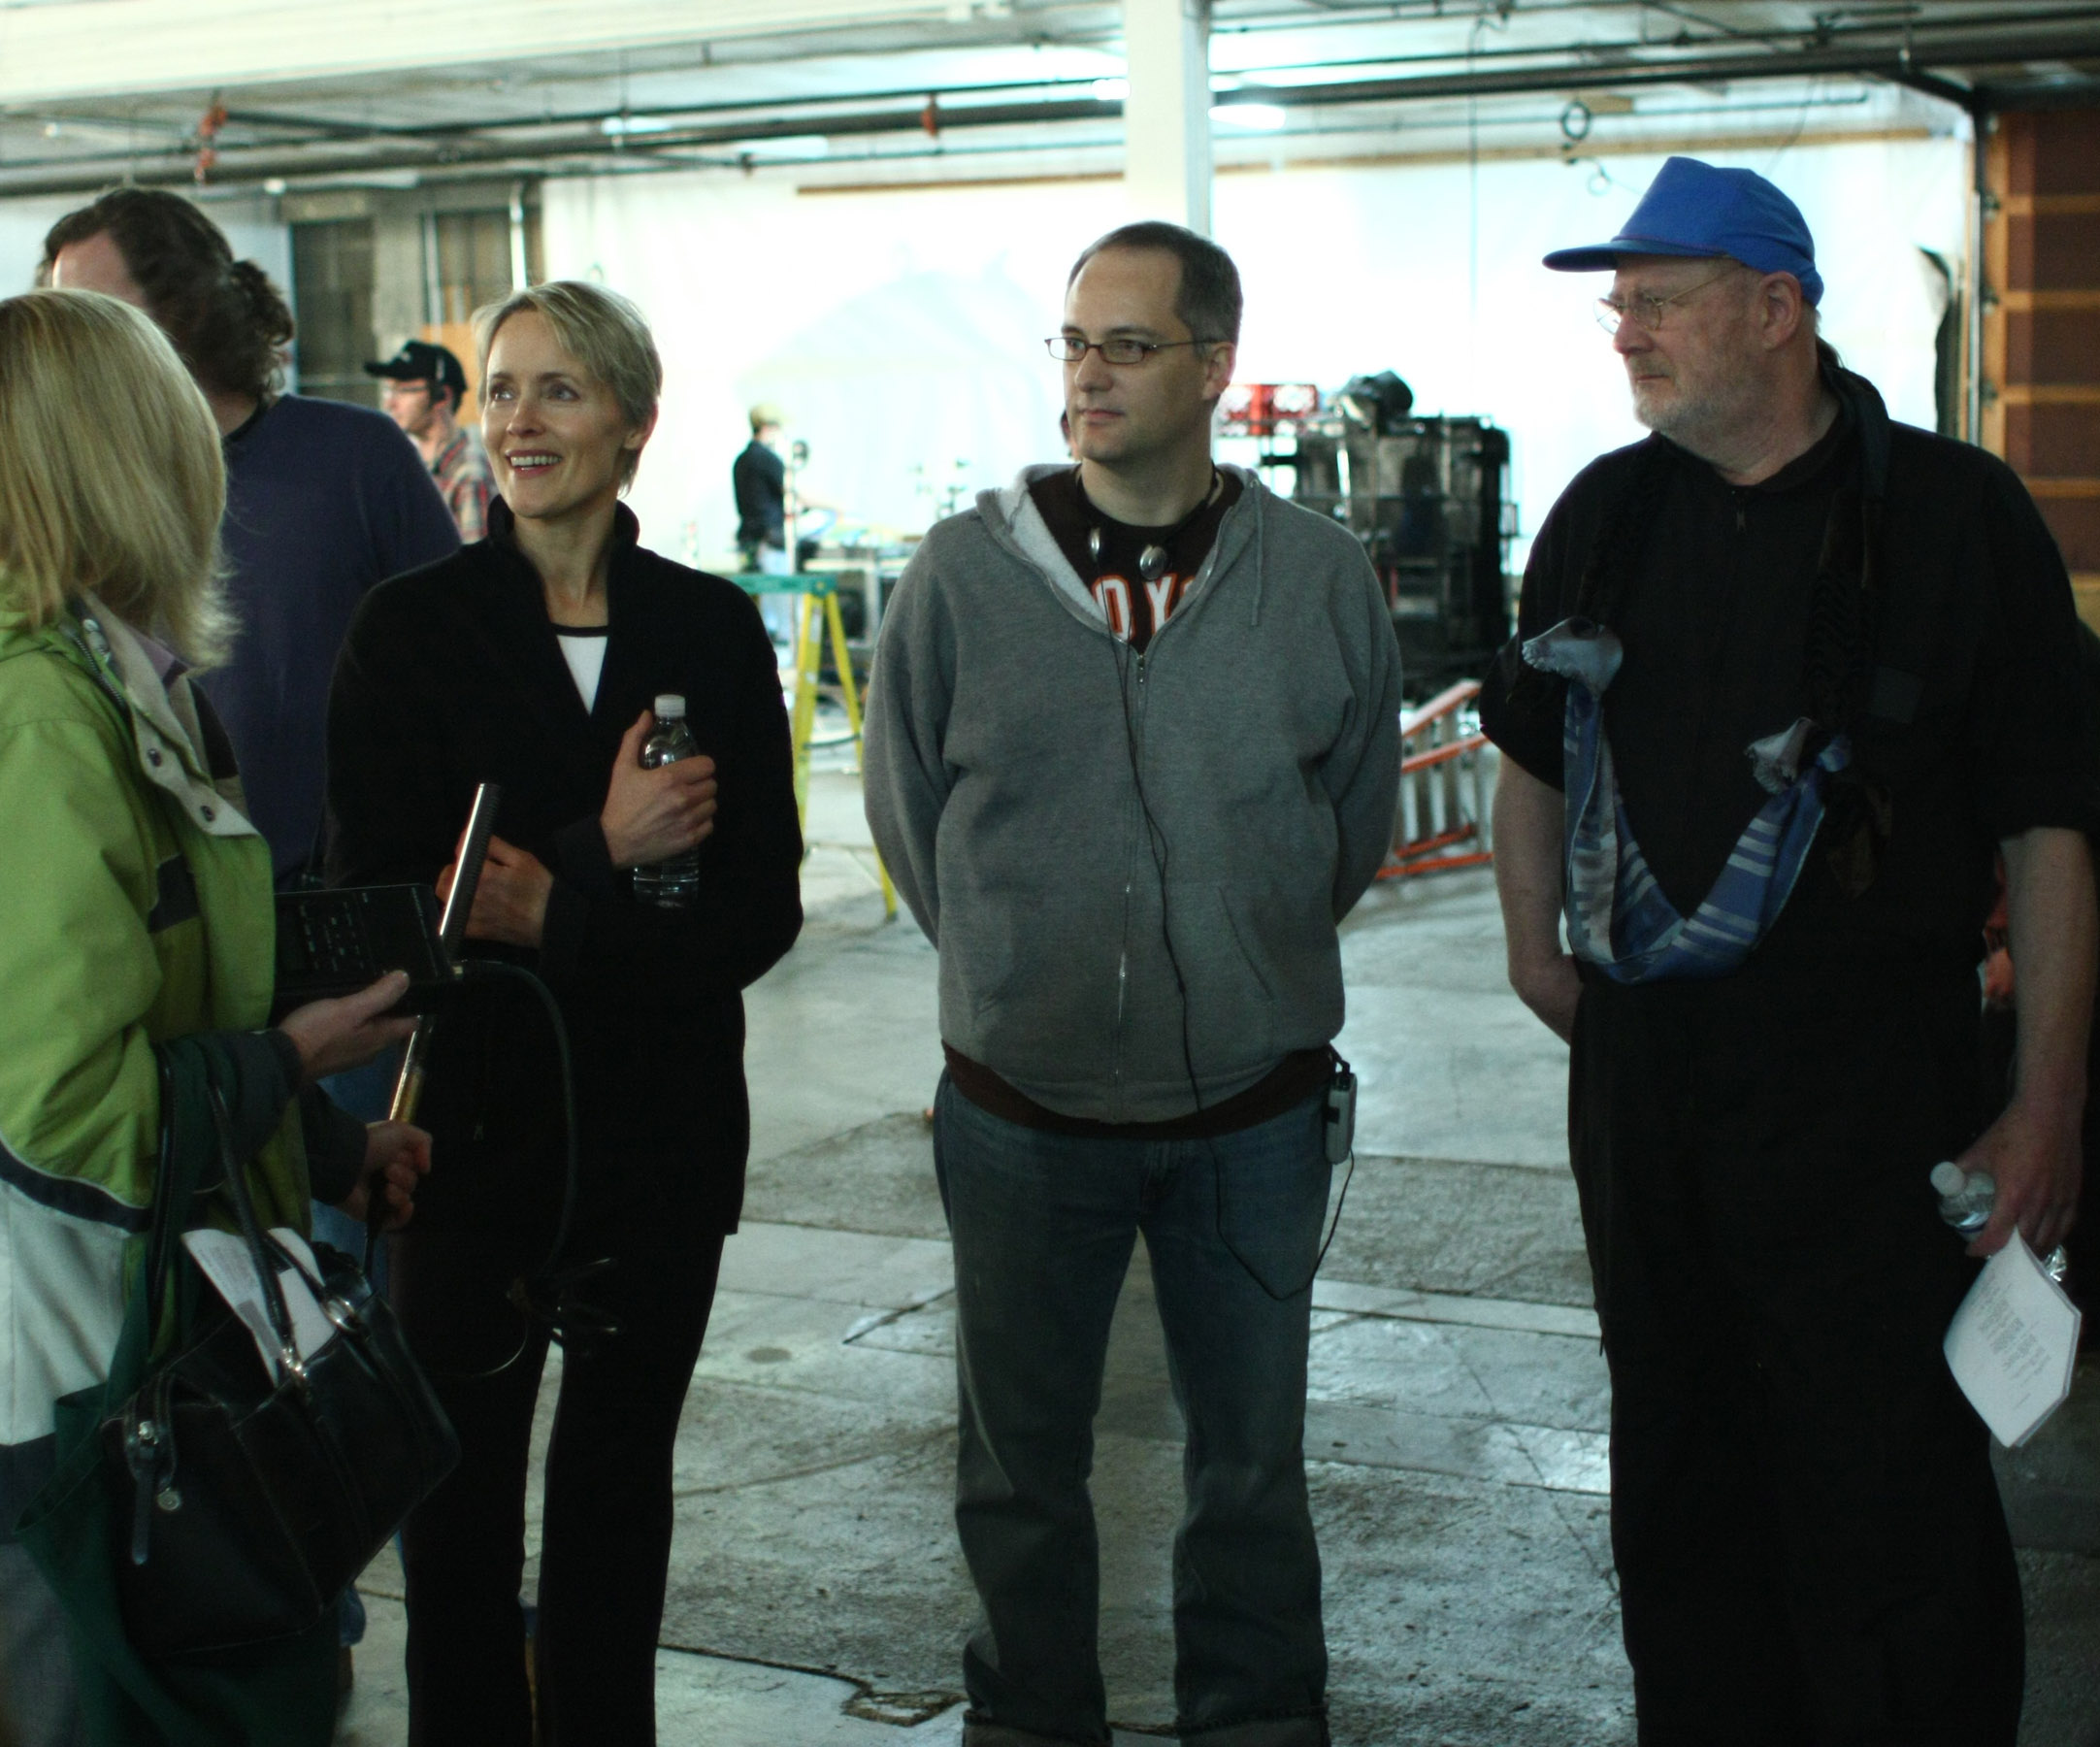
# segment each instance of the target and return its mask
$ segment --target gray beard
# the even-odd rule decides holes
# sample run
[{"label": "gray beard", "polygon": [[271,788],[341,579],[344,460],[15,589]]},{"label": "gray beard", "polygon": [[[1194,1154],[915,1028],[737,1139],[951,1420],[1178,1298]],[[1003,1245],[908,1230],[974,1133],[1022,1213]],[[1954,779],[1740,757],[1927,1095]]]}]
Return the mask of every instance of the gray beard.
[{"label": "gray beard", "polygon": [[1641,424],[1701,459],[1719,464],[1733,447],[1732,437],[1754,423],[1757,390],[1754,383],[1742,381],[1693,399],[1680,399],[1673,405],[1654,413],[1642,407],[1639,395],[1634,396],[1634,414]]}]

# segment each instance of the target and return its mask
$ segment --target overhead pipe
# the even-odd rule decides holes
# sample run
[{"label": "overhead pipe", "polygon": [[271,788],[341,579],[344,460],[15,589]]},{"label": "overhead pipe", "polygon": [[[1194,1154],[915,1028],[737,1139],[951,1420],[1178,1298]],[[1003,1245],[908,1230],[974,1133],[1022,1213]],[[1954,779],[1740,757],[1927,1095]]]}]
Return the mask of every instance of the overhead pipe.
[{"label": "overhead pipe", "polygon": [[[1932,62],[1996,66],[2100,54],[2100,30],[2089,25],[1942,49],[1939,44],[1859,47],[1842,42],[1786,52],[1706,54],[1661,59],[1613,56],[1550,67],[1489,67],[1466,73],[1290,84],[1245,83],[1213,96],[1219,106],[1262,104],[1295,108],[1399,104],[1452,99],[1848,75],[1877,78],[1924,90],[1966,108],[1990,102],[1986,92],[1926,70]],[[484,165],[491,173],[564,160],[585,165],[612,157],[614,144],[597,127],[540,125],[527,138],[491,138],[491,129],[430,141],[410,135],[371,150],[345,142],[329,149],[228,146],[219,152],[219,184],[424,170],[453,175]],[[794,108],[751,106],[750,118],[649,133],[642,148],[653,153],[720,149],[737,144],[818,133],[840,138],[914,132],[922,126],[923,102],[840,114],[804,100]],[[130,153],[0,165],[0,195],[61,194],[92,190],[119,178],[149,183],[180,184],[192,181],[192,157],[173,150],[147,158]],[[1118,98],[1075,98],[942,107],[942,131],[1119,119],[1124,107]]]},{"label": "overhead pipe", "polygon": [[[1731,31],[1725,38],[1694,38],[1688,33],[1669,40],[1493,47],[1320,60],[1263,68],[1258,76],[1378,67],[1462,65],[1470,68],[1521,61],[1537,62],[1560,57],[1555,68],[1565,71],[1572,56],[1589,66],[1597,57],[1630,63],[1643,53],[1680,49],[1704,42],[1767,46],[1777,53],[1801,49],[1808,34],[1800,30]],[[296,137],[287,143],[310,144],[370,140],[441,140],[514,129],[523,131],[569,126],[598,126],[612,117],[603,109],[406,124],[342,120],[316,121],[246,106],[228,107],[228,117],[235,123],[277,130]],[[744,115],[786,106],[812,116],[831,107],[848,110],[923,103],[928,88],[923,84],[778,100],[623,106],[618,118],[642,122]],[[1970,26],[2003,31],[2044,21],[2058,27],[2081,21],[2100,24],[2100,4],[2068,11],[2008,16],[2003,10],[1984,16],[1938,21],[1927,32],[1934,37]],[[1106,75],[939,86],[943,102],[1030,91],[1055,92],[1095,86]],[[1906,35],[1899,27],[1868,23],[1847,27],[1842,33],[1850,42],[1880,41],[1900,62]],[[110,126],[126,126],[130,118],[54,110],[48,118]],[[1230,27],[1215,22],[1213,36],[1227,35]],[[1390,15],[1389,5],[1374,5],[1382,20]],[[1598,0],[1579,0],[1584,9],[1597,9]]]}]

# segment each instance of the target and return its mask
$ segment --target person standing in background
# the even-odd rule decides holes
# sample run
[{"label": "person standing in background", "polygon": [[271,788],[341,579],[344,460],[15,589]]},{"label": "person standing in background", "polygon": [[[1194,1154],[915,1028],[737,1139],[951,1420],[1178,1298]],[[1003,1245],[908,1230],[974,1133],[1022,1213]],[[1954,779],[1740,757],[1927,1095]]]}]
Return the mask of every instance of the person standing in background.
[{"label": "person standing in background", "polygon": [[371,410],[281,392],[284,357],[296,327],[284,297],[254,262],[237,260],[222,231],[193,204],[171,191],[123,186],[62,217],[48,233],[40,280],[55,288],[99,290],[142,309],[167,333],[212,408],[223,444],[229,490],[221,537],[229,599],[241,630],[229,662],[202,681],[228,731],[243,771],[251,815],[269,843],[278,884],[295,883],[314,865],[323,813],[325,707],[335,659],[354,609],[373,584],[456,550],[460,537],[419,455],[388,418]]},{"label": "person standing in background", "polygon": [[737,543],[749,568],[772,574],[789,574],[794,568],[786,538],[786,468],[777,446],[785,421],[778,408],[763,402],[749,409],[752,439],[733,463],[732,478],[738,517]]},{"label": "person standing in background", "polygon": [[364,364],[365,373],[387,382],[382,396],[384,411],[419,449],[456,524],[463,544],[484,538],[488,504],[493,488],[489,463],[470,428],[457,422],[467,398],[466,375],[459,358],[445,346],[410,339],[391,359]]}]

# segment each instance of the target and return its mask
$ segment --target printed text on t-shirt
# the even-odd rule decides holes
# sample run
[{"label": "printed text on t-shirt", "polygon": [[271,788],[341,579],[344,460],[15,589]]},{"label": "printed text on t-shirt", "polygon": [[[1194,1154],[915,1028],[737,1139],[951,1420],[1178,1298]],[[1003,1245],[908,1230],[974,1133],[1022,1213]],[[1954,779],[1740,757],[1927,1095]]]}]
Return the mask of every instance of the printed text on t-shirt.
[{"label": "printed text on t-shirt", "polygon": [[[1133,631],[1133,582],[1118,574],[1104,574],[1094,581],[1091,589],[1112,634],[1121,642],[1130,643]],[[1180,603],[1188,578],[1170,571],[1148,582],[1139,579],[1135,587],[1143,589],[1144,604],[1149,608],[1148,630],[1155,635]]]}]

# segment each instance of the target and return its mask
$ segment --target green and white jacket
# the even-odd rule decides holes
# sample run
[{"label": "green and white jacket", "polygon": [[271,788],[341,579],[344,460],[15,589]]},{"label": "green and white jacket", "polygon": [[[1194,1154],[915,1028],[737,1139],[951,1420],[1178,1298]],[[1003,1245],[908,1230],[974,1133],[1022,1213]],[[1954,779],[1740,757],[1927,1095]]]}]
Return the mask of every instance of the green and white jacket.
[{"label": "green and white jacket", "polygon": [[[155,1043],[197,1032],[255,1033],[266,1024],[272,992],[275,920],[269,849],[243,812],[237,777],[212,775],[196,703],[184,678],[164,685],[148,646],[88,596],[68,615],[39,630],[18,614],[0,612],[0,1541],[49,1467],[53,1401],[104,1378],[150,1213],[160,1113]],[[297,1113],[279,1082],[273,1133],[248,1170],[263,1223],[307,1228],[308,1181]]]}]

